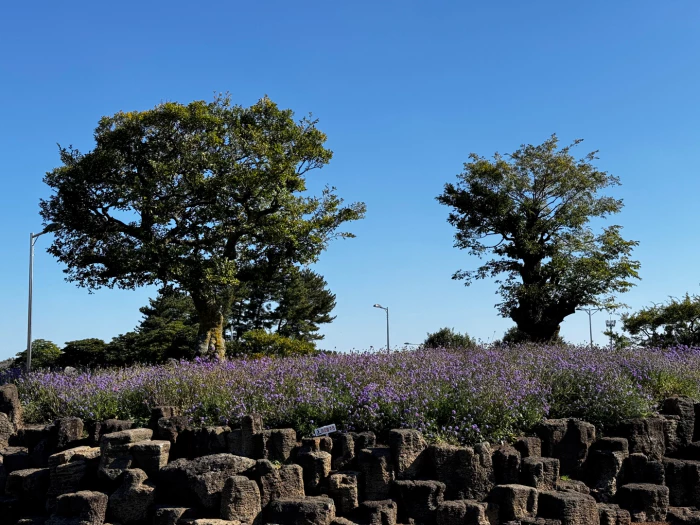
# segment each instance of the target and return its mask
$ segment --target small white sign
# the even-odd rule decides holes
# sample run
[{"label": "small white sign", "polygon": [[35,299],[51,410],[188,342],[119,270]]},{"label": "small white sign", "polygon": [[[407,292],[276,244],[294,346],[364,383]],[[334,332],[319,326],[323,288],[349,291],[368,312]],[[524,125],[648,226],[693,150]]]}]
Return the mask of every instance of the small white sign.
[{"label": "small white sign", "polygon": [[314,436],[317,437],[324,435],[328,435],[330,433],[335,432],[337,431],[336,426],[335,424],[325,426],[321,427],[314,430]]}]

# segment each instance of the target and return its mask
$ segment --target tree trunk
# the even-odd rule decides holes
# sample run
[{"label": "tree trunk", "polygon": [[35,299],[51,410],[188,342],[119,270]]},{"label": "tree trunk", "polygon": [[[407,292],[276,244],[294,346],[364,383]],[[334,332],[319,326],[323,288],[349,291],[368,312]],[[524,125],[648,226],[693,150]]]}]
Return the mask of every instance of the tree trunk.
[{"label": "tree trunk", "polygon": [[221,306],[201,301],[195,301],[194,301],[198,314],[199,321],[198,342],[198,355],[203,357],[214,358],[221,360],[225,360],[225,342],[223,334],[224,322],[224,318]]}]

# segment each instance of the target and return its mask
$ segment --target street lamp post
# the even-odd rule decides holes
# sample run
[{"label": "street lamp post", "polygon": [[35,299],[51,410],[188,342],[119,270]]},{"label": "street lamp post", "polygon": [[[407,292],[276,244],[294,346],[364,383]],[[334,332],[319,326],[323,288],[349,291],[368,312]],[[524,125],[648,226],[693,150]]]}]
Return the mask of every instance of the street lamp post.
[{"label": "street lamp post", "polygon": [[610,336],[610,348],[611,352],[614,349],[613,344],[613,329],[616,325],[616,321],[611,319],[610,320],[606,320],[606,326],[608,329]]},{"label": "street lamp post", "polygon": [[587,312],[589,317],[589,324],[590,346],[591,351],[593,348],[592,322],[592,315],[598,312],[603,310],[603,308],[578,308],[575,310]]},{"label": "street lamp post", "polygon": [[32,309],[33,287],[33,270],[34,248],[37,238],[44,234],[49,232],[52,228],[48,227],[41,232],[36,234],[30,233],[29,273],[28,300],[28,312],[27,335],[27,353],[26,370],[28,373],[31,369],[31,357],[32,349],[31,351],[32,335]]},{"label": "street lamp post", "polygon": [[386,325],[387,337],[386,335],[387,343],[387,351],[391,350],[390,349],[389,336],[389,309],[388,307],[384,307],[379,304],[374,304],[373,307],[385,310],[386,314]]}]

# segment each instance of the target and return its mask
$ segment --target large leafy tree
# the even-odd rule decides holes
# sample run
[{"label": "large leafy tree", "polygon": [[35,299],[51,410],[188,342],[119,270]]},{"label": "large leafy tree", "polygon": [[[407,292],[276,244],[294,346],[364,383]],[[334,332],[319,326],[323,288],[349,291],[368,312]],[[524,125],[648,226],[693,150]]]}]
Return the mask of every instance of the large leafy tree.
[{"label": "large leafy tree", "polygon": [[45,181],[55,193],[41,204],[41,215],[56,235],[48,251],[67,265],[68,280],[91,289],[103,286],[129,288],[155,283],[176,285],[191,297],[199,319],[198,352],[224,357],[223,320],[232,303],[239,268],[253,261],[304,263],[315,261],[332,238],[353,236],[337,231],[344,222],[362,218],[365,208],[361,203],[345,206],[330,187],[319,196],[307,195],[306,175],[328,163],[333,153],[324,147],[326,137],[310,119],[294,120],[292,110],[283,110],[265,97],[249,108],[233,105],[227,96],[220,96],[210,103],[199,101],[184,105],[168,102],[144,112],[122,112],[101,119],[95,131],[96,148],[86,154],[70,147],[60,149],[63,165],[46,174]]},{"label": "large leafy tree", "polygon": [[448,183],[437,201],[452,208],[447,221],[456,228],[455,246],[481,258],[487,254],[494,257],[474,270],[460,270],[454,274],[453,279],[464,279],[468,286],[475,278],[496,277],[503,301],[497,305],[502,316],[512,318],[519,330],[535,341],[549,341],[557,336],[561,322],[579,306],[604,304],[612,306],[616,294],[627,291],[638,276],[639,263],[630,259],[631,250],[639,243],[623,239],[618,225],[606,226],[597,235],[590,226],[591,219],[604,218],[619,212],[623,205],[622,200],[597,194],[603,189],[620,184],[618,178],[594,168],[595,151],[578,160],[569,152],[579,141],[558,150],[558,138],[554,135],[540,145],[525,145],[510,155],[496,154],[492,160],[472,154],[456,184]]},{"label": "large leafy tree", "polygon": [[631,335],[632,341],[643,346],[658,347],[666,347],[679,345],[700,346],[700,296],[686,294],[682,299],[672,298],[665,304],[657,304],[640,310],[634,313],[622,316],[623,329]]},{"label": "large leafy tree", "polygon": [[[50,368],[57,365],[61,356],[61,350],[56,344],[50,341],[42,339],[36,339],[31,342],[32,354],[32,366],[37,369]],[[25,368],[27,360],[27,352],[24,350],[16,355],[13,366]]]}]

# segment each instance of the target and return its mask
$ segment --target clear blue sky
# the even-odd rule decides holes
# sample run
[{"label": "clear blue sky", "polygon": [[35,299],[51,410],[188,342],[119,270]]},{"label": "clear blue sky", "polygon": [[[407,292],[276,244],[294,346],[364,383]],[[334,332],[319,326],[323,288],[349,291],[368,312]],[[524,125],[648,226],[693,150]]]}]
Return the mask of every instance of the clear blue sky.
[{"label": "clear blue sky", "polygon": [[[235,102],[249,106],[266,93],[281,106],[317,116],[335,156],[329,166],[313,174],[317,187],[332,183],[346,200],[367,202],[367,218],[351,226],[358,238],[333,244],[316,267],[337,295],[336,321],[325,329],[324,348],[343,350],[385,345],[385,314],[371,305],[378,302],[390,308],[392,345],[422,341],[427,333],[448,325],[485,341],[500,336],[512,323],[497,316],[496,284],[487,280],[468,288],[450,278],[455,269],[474,267],[479,262],[452,247],[453,230],[446,222],[448,209],[434,201],[447,181],[454,181],[469,153],[511,152],[524,143],[540,143],[554,132],[566,143],[576,138],[586,139],[577,152],[600,151],[596,166],[622,178],[616,193],[626,204],[614,221],[623,225],[625,237],[641,241],[634,254],[642,263],[642,282],[622,299],[635,308],[697,290],[700,282],[697,202],[700,191],[697,158],[700,142],[700,4],[696,0],[603,2],[517,1],[487,2],[184,2],[14,2],[5,4],[0,22],[0,146],[2,186],[0,201],[3,247],[0,263],[0,359],[25,349],[29,233],[41,230],[38,199],[49,196],[43,174],[60,164],[56,143],[92,150],[92,134],[99,118],[121,110],[145,110],[162,101],[210,100],[214,92],[229,91]],[[92,295],[64,281],[61,265],[45,252],[50,238],[38,239],[35,263],[34,336],[59,343],[92,336],[108,340],[135,327],[152,288],[133,291],[101,290]],[[563,323],[562,334],[574,343],[588,340],[588,316],[579,312]],[[595,338],[602,342],[604,313],[593,317]]]}]

